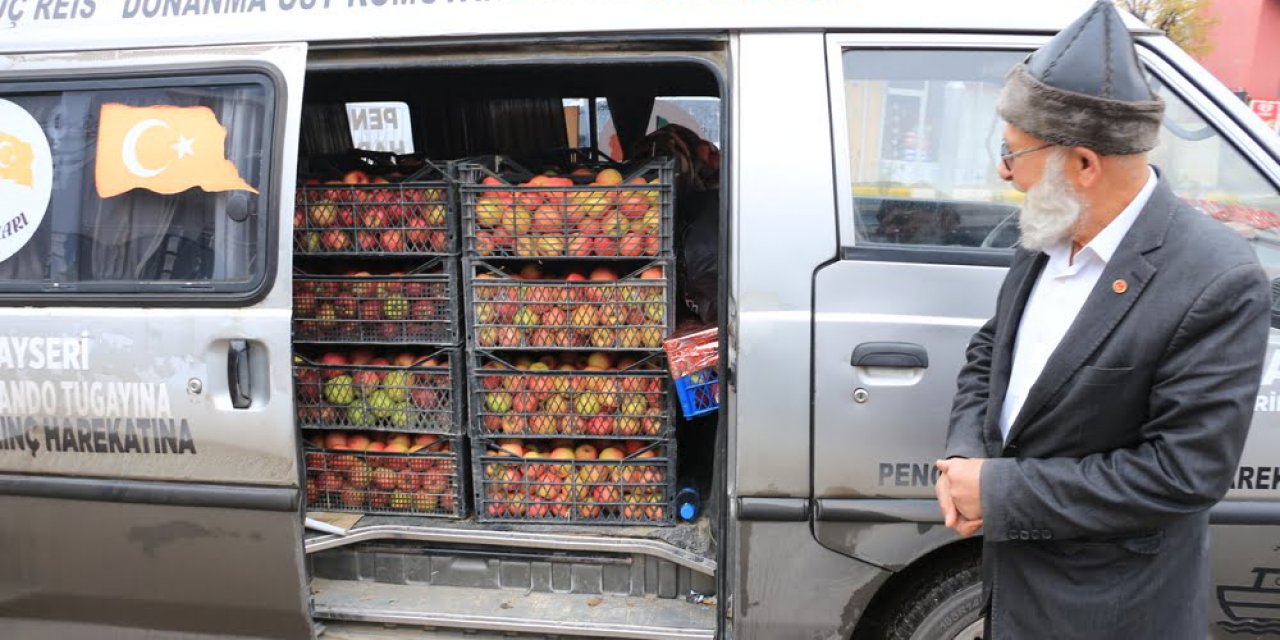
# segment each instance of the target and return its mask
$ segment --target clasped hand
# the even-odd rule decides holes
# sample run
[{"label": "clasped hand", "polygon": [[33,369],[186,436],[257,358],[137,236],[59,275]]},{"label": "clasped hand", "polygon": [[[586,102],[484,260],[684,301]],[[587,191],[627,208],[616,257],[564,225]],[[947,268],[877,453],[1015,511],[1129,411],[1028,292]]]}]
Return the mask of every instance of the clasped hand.
[{"label": "clasped hand", "polygon": [[935,463],[940,472],[936,486],[936,493],[946,526],[953,529],[962,537],[972,536],[982,528],[982,515],[980,487],[981,469],[985,460],[980,458],[954,458],[945,460],[939,460]]}]

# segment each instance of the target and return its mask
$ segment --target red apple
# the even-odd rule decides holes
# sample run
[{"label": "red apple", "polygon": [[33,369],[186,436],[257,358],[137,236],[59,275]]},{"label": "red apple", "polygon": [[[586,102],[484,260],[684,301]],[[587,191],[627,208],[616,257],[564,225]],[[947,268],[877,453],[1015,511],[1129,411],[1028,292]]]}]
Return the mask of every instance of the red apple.
[{"label": "red apple", "polygon": [[405,251],[407,247],[405,240],[404,233],[398,229],[389,229],[382,232],[380,238],[380,243],[383,251],[399,253]]}]

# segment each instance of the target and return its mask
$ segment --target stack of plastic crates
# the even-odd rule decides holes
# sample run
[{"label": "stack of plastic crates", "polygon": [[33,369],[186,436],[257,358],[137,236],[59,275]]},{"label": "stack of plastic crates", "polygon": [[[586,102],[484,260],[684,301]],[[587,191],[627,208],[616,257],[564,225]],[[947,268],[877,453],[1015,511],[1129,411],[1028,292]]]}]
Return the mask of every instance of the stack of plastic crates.
[{"label": "stack of plastic crates", "polygon": [[465,382],[461,327],[457,208],[451,169],[424,162],[421,169],[404,179],[376,177],[352,184],[331,180],[299,186],[294,222],[295,268],[293,282],[294,384],[298,426],[304,431],[308,509],[328,511],[455,517],[466,515],[468,445],[465,440]]},{"label": "stack of plastic crates", "polygon": [[481,521],[668,524],[673,521],[676,448],[672,424],[674,404],[661,346],[674,323],[673,167],[666,159],[635,167],[570,168],[559,176],[535,176],[509,160],[497,159],[492,165],[460,164],[458,190],[462,209],[463,283],[467,329],[469,407],[473,481],[477,516]]}]

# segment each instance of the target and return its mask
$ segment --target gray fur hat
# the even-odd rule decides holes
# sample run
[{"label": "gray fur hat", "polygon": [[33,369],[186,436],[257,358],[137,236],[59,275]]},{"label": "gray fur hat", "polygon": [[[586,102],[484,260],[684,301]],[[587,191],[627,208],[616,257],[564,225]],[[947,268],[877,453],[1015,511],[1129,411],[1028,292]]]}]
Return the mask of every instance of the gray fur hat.
[{"label": "gray fur hat", "polygon": [[997,104],[998,113],[1006,122],[1044,141],[1063,146],[1083,146],[1103,155],[1126,155],[1149,151],[1157,145],[1164,104],[1146,82],[1136,55],[1135,45],[1116,8],[1107,0],[1098,0],[1086,13],[1011,70]]}]

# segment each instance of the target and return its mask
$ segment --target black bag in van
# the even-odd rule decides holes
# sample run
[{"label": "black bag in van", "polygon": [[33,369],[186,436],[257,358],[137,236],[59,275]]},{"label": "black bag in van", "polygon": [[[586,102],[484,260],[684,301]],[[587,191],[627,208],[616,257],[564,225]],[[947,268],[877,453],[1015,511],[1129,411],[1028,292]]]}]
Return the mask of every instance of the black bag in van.
[{"label": "black bag in van", "polygon": [[631,161],[641,161],[649,158],[668,157],[675,160],[676,185],[674,249],[676,253],[677,294],[684,304],[682,317],[692,316],[702,323],[715,323],[717,316],[719,241],[719,152],[712,144],[685,127],[673,123],[653,132],[634,145],[627,159]]},{"label": "black bag in van", "polygon": [[705,325],[717,322],[717,310],[719,250],[719,191],[701,192],[689,192],[678,197],[677,216],[682,223],[677,231],[676,240],[678,282],[677,290],[687,310]]}]

